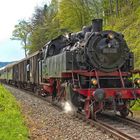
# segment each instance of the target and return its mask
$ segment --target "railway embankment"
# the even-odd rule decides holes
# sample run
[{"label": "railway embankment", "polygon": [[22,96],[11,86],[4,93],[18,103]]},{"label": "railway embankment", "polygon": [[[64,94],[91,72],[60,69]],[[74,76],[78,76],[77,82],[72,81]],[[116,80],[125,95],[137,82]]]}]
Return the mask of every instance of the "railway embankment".
[{"label": "railway embankment", "polygon": [[135,119],[140,121],[140,100],[137,100],[135,104],[132,108],[133,109],[131,109],[135,118]]},{"label": "railway embankment", "polygon": [[64,112],[57,108],[56,108],[49,103],[36,97],[19,90],[19,89],[12,88],[8,86],[5,87],[16,97],[17,101],[19,101],[22,107],[22,111],[24,114],[26,118],[26,123],[29,127],[30,131],[30,139],[33,140],[94,140],[112,140],[115,138],[110,138],[110,136],[104,133],[95,127],[91,127],[91,126],[83,122],[76,119],[71,115],[68,113]]},{"label": "railway embankment", "polygon": [[25,140],[29,139],[28,136],[28,129],[26,125],[25,124],[24,118],[20,110],[20,107],[18,103],[17,103],[15,98],[11,95],[9,91],[5,89],[1,84],[0,86],[0,140]]}]

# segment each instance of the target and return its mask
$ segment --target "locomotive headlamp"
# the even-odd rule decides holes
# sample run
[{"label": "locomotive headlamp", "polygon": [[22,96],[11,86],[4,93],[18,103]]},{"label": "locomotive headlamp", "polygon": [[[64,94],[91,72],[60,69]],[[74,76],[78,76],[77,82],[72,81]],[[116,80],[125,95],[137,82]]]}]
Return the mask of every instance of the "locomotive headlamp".
[{"label": "locomotive headlamp", "polygon": [[109,32],[108,37],[109,39],[113,39],[114,38],[114,34],[110,33]]},{"label": "locomotive headlamp", "polygon": [[136,78],[134,81],[135,85],[139,87],[140,87],[140,78]]},{"label": "locomotive headlamp", "polygon": [[140,86],[140,79],[138,79],[137,82]]},{"label": "locomotive headlamp", "polygon": [[93,85],[97,85],[98,83],[96,79],[94,77],[93,79],[92,77],[91,82]]}]

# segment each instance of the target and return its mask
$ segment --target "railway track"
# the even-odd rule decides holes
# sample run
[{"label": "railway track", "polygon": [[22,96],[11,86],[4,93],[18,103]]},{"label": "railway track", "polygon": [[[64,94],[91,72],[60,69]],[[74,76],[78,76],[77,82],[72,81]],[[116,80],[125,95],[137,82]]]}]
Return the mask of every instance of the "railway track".
[{"label": "railway track", "polygon": [[119,120],[123,122],[124,121],[129,124],[130,124],[135,128],[140,130],[140,121],[137,121],[133,119],[129,118],[123,118],[120,116],[116,115],[115,117],[118,117],[116,118],[121,119]]},{"label": "railway track", "polygon": [[[132,119],[127,118],[123,118],[117,115],[116,116],[114,115],[102,114],[102,116],[99,116],[97,122],[98,122],[104,126],[117,133],[118,137],[120,137],[120,139],[124,138],[122,139],[135,140],[140,140],[140,122],[138,122]],[[121,134],[121,138],[120,136]]]},{"label": "railway track", "polygon": [[[74,115],[74,117],[79,119],[80,120],[85,121],[83,122],[87,123],[91,126],[95,127],[100,130],[104,133],[106,133],[111,137],[116,138],[114,139],[125,140],[140,140],[140,122],[138,122],[132,119],[127,118],[123,118],[117,115],[116,116],[105,114],[99,115],[97,120],[86,119],[84,115],[78,112],[75,112]],[[39,97],[41,99],[46,101],[56,108],[62,111],[62,106],[58,106],[60,105],[56,103],[52,104],[51,102],[51,98],[50,97],[48,98],[43,97],[30,91],[19,89],[25,92],[26,91],[27,94],[30,94],[34,96]],[[12,88],[14,88],[13,86]]]},{"label": "railway track", "polygon": [[86,121],[84,122],[91,124],[89,125],[94,126],[101,130],[102,132],[106,133],[111,137],[116,138],[114,139],[125,140],[140,140],[140,122],[138,122],[132,119],[127,118],[123,118],[117,115],[116,116],[114,115],[102,114],[99,115],[97,120],[96,121],[88,119],[85,119],[84,115],[83,115],[79,113],[78,112],[75,116],[80,120]]}]

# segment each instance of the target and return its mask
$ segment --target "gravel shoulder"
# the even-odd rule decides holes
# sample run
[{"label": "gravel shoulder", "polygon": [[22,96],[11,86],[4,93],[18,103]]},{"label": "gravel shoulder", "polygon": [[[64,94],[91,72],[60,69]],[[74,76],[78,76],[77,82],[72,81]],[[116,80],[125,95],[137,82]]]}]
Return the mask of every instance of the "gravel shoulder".
[{"label": "gravel shoulder", "polygon": [[111,138],[107,135],[98,130],[94,127],[89,126],[82,122],[73,118],[72,116],[54,108],[48,103],[31,95],[26,94],[23,92],[19,90],[12,88],[8,86],[5,86],[16,98],[19,103],[20,103],[22,110],[23,113],[25,117],[26,123],[30,130],[30,139],[33,140],[94,140],[113,140],[113,138]]},{"label": "gravel shoulder", "polygon": [[140,110],[138,111],[133,111],[134,118],[139,121],[140,121]]}]

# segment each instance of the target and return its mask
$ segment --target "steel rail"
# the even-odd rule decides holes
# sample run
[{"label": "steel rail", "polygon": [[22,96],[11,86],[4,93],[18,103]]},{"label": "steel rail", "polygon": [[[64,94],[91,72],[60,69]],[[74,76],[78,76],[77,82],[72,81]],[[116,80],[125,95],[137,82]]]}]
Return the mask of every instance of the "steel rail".
[{"label": "steel rail", "polygon": [[98,128],[102,131],[107,133],[108,134],[112,137],[117,138],[120,140],[136,140],[138,139],[128,134],[124,133],[119,130],[114,128],[114,127],[111,126],[106,123],[105,123],[102,121],[97,120],[97,121],[89,119],[86,119],[85,116],[79,113],[77,113],[76,116],[77,117],[80,119],[82,119],[88,123],[91,123],[89,124]]},{"label": "steel rail", "polygon": [[121,121],[125,122],[134,126],[135,128],[140,129],[140,122],[130,118],[122,118],[122,117],[118,115],[114,116]]}]

